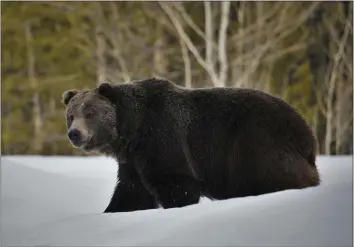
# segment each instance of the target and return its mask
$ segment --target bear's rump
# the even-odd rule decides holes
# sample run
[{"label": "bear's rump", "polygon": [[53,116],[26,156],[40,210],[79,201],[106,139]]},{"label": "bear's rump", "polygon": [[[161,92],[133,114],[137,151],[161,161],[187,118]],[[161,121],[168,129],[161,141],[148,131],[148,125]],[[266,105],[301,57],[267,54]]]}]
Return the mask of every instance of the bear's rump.
[{"label": "bear's rump", "polygon": [[190,142],[190,149],[192,153],[193,161],[193,165],[202,181],[204,181],[203,194],[216,199],[222,199],[243,196],[254,195],[286,189],[298,188],[316,184],[317,170],[310,166],[304,157],[293,147],[292,143],[284,144],[289,140],[285,140],[278,136],[266,126],[259,126],[254,130],[252,125],[237,124],[237,128],[227,129],[231,126],[228,124],[218,131],[210,129],[207,135],[197,134],[197,130],[193,132],[193,142]]}]

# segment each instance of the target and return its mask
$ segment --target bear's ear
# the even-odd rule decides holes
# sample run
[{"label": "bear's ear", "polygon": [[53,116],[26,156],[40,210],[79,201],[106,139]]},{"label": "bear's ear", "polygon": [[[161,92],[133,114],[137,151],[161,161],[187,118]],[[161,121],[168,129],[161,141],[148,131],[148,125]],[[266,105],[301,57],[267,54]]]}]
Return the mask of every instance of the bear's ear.
[{"label": "bear's ear", "polygon": [[112,85],[112,84],[106,82],[101,84],[100,85],[98,88],[98,94],[106,98],[113,103],[116,99],[116,96],[115,91]]},{"label": "bear's ear", "polygon": [[72,90],[65,91],[62,96],[62,103],[66,106],[70,101],[79,91],[75,89],[70,89]]}]

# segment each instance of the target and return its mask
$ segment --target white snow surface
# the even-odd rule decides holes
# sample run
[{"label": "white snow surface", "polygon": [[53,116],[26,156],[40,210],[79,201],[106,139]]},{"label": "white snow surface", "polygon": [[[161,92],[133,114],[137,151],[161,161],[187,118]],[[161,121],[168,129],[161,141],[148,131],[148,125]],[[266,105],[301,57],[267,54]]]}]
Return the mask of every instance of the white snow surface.
[{"label": "white snow surface", "polygon": [[323,183],[317,187],[300,190],[291,190],[252,197],[238,198],[220,201],[211,201],[203,198],[199,204],[182,208],[168,209],[157,209],[125,213],[103,214],[115,186],[117,165],[113,159],[103,157],[21,156],[2,156],[1,161],[1,246],[338,246],[353,246],[352,241],[353,227],[352,156],[318,157],[317,161]]}]

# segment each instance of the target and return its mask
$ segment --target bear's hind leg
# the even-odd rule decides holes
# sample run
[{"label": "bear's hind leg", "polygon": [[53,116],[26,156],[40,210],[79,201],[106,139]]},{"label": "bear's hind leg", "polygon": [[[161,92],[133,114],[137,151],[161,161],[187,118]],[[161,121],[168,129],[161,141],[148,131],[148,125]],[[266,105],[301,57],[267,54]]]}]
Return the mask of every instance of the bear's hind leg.
[{"label": "bear's hind leg", "polygon": [[157,180],[153,181],[149,184],[153,185],[153,191],[155,191],[157,201],[161,203],[162,207],[165,208],[183,207],[189,205],[196,204],[199,202],[201,190],[201,185],[199,181],[191,177],[183,175],[168,175],[166,176],[162,176]]}]

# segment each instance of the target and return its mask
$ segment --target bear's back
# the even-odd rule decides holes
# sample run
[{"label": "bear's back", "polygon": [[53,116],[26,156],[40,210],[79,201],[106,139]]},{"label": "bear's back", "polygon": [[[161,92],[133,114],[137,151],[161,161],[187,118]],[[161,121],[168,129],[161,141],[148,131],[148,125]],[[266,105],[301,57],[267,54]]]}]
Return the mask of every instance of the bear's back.
[{"label": "bear's back", "polygon": [[[135,82],[133,83],[144,89],[147,109],[155,115],[154,121],[160,122],[164,125],[172,120],[177,121],[179,126],[194,125],[205,130],[205,135],[211,129],[216,132],[218,128],[223,131],[227,131],[228,128],[235,128],[239,127],[245,128],[251,131],[279,136],[285,142],[291,140],[302,146],[306,146],[309,150],[313,149],[314,138],[311,130],[304,119],[295,109],[282,99],[268,94],[260,90],[241,88],[200,88],[190,89],[181,87],[167,80],[161,79],[152,78]],[[305,136],[308,138],[297,138],[300,136]]]},{"label": "bear's back", "polygon": [[148,93],[162,93],[172,89],[177,89],[177,85],[167,80],[164,79],[154,78],[155,77],[147,79],[134,81],[132,83],[142,88]]},{"label": "bear's back", "polygon": [[200,132],[200,128],[204,128],[203,135],[211,134],[209,130],[218,131],[221,133],[248,133],[253,135],[248,138],[259,138],[256,134],[266,137],[277,139],[279,143],[296,147],[303,147],[302,151],[308,158],[313,151],[315,143],[315,139],[311,129],[305,120],[295,109],[282,99],[268,94],[259,90],[250,89],[224,88],[211,88],[207,89],[197,89],[188,91],[187,95],[189,107],[191,111],[192,126],[199,126],[198,132]]}]

